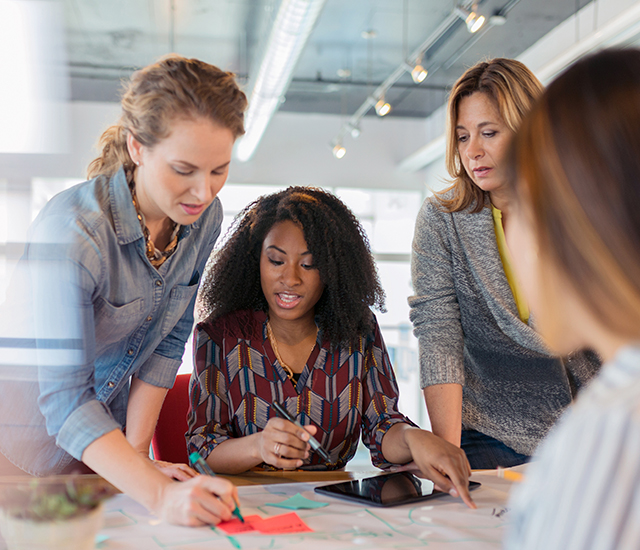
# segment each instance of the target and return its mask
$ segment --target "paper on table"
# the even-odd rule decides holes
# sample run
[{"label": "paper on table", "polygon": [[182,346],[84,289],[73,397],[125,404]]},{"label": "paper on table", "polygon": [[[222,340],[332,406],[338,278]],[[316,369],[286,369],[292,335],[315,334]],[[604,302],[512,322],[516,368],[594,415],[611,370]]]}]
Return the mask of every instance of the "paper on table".
[{"label": "paper on table", "polygon": [[289,513],[265,519],[260,523],[258,523],[256,529],[263,534],[280,534],[306,532],[312,532],[312,528],[311,530],[294,511]]},{"label": "paper on table", "polygon": [[219,523],[216,527],[231,535],[253,531],[257,529],[256,524],[261,522],[264,520],[258,515],[252,515],[244,517],[246,523],[243,523],[237,518],[224,522]]},{"label": "paper on table", "polygon": [[229,535],[232,535],[254,531],[258,531],[262,534],[281,534],[305,532],[313,532],[294,511],[283,515],[263,518],[257,515],[246,516],[244,524],[235,518],[229,521],[219,523],[216,527],[220,529]]},{"label": "paper on table", "polygon": [[308,499],[299,493],[296,494],[296,495],[278,503],[265,503],[266,506],[271,506],[294,510],[301,509],[313,509],[328,506],[328,503],[323,503]]}]

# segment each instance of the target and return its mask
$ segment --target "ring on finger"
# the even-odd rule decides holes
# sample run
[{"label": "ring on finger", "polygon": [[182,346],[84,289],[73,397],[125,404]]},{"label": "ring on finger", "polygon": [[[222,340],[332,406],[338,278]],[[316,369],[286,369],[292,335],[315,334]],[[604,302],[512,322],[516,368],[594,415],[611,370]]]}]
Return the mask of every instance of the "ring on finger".
[{"label": "ring on finger", "polygon": [[276,443],[274,447],[274,454],[279,457],[280,457],[280,443]]}]

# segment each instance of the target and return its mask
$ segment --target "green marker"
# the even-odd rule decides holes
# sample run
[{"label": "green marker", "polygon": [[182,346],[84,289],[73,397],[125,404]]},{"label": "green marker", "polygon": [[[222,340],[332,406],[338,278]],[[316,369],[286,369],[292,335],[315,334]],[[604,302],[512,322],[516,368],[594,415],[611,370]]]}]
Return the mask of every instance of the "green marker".
[{"label": "green marker", "polygon": [[[198,452],[194,452],[189,456],[189,460],[194,469],[199,473],[203,475],[216,476],[215,472],[213,471],[202,457]],[[246,523],[236,503],[234,511],[232,512],[242,523]]]}]

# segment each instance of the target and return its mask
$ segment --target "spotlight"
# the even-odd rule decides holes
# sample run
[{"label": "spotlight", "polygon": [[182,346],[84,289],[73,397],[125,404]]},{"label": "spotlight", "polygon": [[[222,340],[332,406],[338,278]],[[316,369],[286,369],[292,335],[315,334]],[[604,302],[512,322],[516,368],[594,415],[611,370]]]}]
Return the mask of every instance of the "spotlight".
[{"label": "spotlight", "polygon": [[456,11],[459,17],[461,17],[465,21],[467,28],[470,33],[475,33],[484,25],[485,21],[485,17],[477,13],[477,4],[473,4],[471,10],[458,6],[456,7]]},{"label": "spotlight", "polygon": [[388,114],[391,110],[391,105],[387,102],[386,102],[384,97],[381,97],[375,105],[375,110],[377,115],[381,117],[382,117]]},{"label": "spotlight", "polygon": [[360,136],[361,132],[359,125],[355,125],[350,127],[350,133],[353,139],[357,139]]},{"label": "spotlight", "polygon": [[345,155],[346,154],[346,150],[342,144],[341,143],[337,143],[333,148],[332,152],[333,152],[334,157],[338,159],[342,159]]},{"label": "spotlight", "polygon": [[428,71],[418,62],[411,71],[411,77],[415,83],[420,83],[424,81],[428,73]]}]

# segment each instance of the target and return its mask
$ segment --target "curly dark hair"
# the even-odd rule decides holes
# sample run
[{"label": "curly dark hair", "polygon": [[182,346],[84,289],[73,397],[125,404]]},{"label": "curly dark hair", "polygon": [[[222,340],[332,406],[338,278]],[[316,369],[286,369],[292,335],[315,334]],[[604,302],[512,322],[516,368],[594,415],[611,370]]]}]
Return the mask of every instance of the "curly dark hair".
[{"label": "curly dark hair", "polygon": [[261,197],[249,205],[236,217],[223,246],[213,259],[200,291],[200,309],[207,322],[232,312],[242,310],[257,310],[268,311],[268,304],[261,288],[260,271],[260,257],[264,239],[274,225],[284,221],[292,221],[301,228],[308,247],[325,288],[315,308],[316,322],[333,347],[341,345],[356,345],[359,337],[368,335],[372,329],[371,305],[384,312],[384,292],[380,283],[367,236],[359,222],[347,206],[334,195],[319,188],[307,187],[290,187],[283,191]]}]

